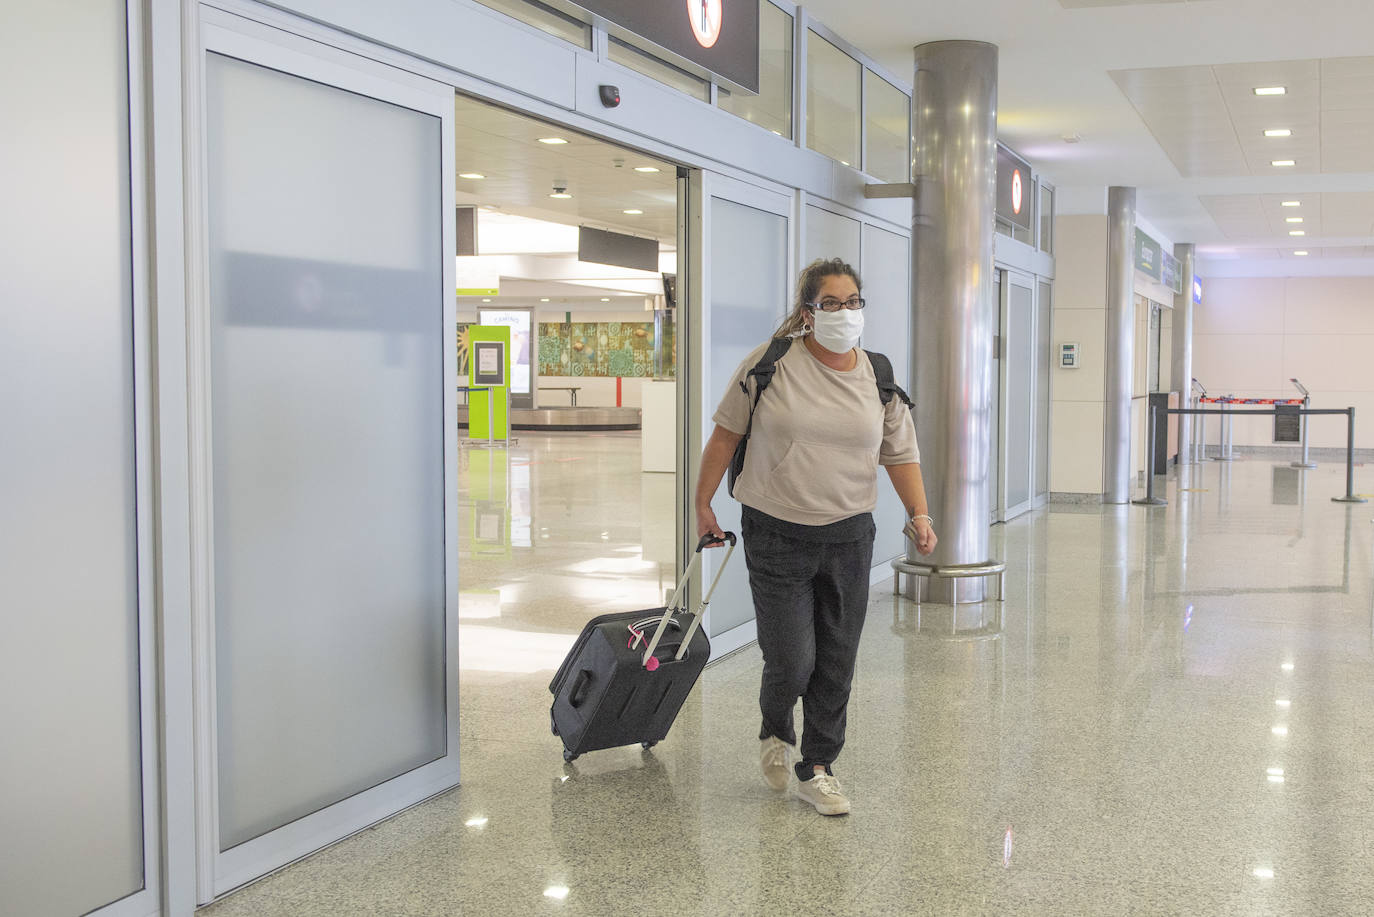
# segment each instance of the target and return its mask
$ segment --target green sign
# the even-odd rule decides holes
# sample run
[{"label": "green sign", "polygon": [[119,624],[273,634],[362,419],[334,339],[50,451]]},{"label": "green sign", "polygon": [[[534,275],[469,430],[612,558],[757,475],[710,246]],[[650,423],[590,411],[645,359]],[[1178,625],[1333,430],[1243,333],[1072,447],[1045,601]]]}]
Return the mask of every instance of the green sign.
[{"label": "green sign", "polygon": [[1135,265],[1136,269],[1156,281],[1161,281],[1163,266],[1163,253],[1159,244],[1153,239],[1141,230],[1136,228]]}]

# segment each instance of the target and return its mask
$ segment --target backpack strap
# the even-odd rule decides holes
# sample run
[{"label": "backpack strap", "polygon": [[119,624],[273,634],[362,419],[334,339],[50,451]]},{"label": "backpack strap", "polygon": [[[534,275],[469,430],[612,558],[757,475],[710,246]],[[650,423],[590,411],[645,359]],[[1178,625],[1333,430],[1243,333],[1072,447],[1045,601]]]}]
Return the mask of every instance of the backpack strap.
[{"label": "backpack strap", "polygon": [[755,387],[750,412],[750,424],[752,424],[752,415],[761,394],[770,384],[776,369],[776,364],[790,349],[792,342],[791,338],[773,338],[763,354],[753,367],[747,372],[745,379],[739,383],[746,396],[749,392],[747,383],[750,376],[755,379]]},{"label": "backpack strap", "polygon": [[878,391],[881,403],[885,406],[896,396],[909,408],[913,408],[913,403],[905,391],[896,383],[893,369],[889,359],[882,353],[865,350],[874,371]]},{"label": "backpack strap", "polygon": [[743,468],[747,447],[752,431],[752,422],[759,398],[771,382],[776,369],[776,364],[790,349],[792,342],[791,338],[773,338],[764,353],[739,384],[746,395],[749,395],[748,379],[753,376],[755,382],[754,393],[750,404],[749,417],[745,432],[737,444],[728,467],[728,491],[733,496],[734,485]]}]

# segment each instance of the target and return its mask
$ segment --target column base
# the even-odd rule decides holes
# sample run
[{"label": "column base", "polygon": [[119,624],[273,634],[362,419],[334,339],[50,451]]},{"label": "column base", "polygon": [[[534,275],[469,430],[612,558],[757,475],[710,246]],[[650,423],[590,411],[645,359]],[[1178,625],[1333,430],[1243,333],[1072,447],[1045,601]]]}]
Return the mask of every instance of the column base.
[{"label": "column base", "polygon": [[894,573],[894,595],[903,593],[901,586],[902,573],[909,575],[905,595],[920,606],[923,601],[954,606],[987,601],[987,579],[994,576],[997,581],[997,602],[1001,604],[1004,600],[1006,566],[1004,562],[989,561],[981,564],[943,566],[915,563],[899,558],[891,562]]}]

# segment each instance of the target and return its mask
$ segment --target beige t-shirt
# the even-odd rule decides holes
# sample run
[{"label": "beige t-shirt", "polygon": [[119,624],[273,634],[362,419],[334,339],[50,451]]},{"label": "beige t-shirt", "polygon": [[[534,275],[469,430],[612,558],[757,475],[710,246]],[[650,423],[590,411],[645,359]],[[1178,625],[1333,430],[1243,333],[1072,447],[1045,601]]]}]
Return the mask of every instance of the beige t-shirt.
[{"label": "beige t-shirt", "polygon": [[[740,502],[782,520],[805,525],[825,525],[875,509],[877,498],[877,466],[920,462],[912,415],[900,398],[893,397],[885,407],[881,402],[871,362],[861,349],[854,369],[840,372],[822,364],[799,339],[777,363],[773,379],[758,401],[743,469],[735,484],[734,497]],[[715,424],[742,435],[748,425],[754,385],[751,379],[747,395],[739,385],[767,349],[766,343],[753,350],[738,367],[714,415]]]}]

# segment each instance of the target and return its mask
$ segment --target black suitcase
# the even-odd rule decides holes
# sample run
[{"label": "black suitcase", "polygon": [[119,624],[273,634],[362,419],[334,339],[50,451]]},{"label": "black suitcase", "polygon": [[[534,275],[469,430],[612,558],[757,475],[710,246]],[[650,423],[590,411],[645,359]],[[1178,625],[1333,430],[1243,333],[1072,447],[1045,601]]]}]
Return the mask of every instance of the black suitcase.
[{"label": "black suitcase", "polygon": [[734,533],[724,533],[730,546],[702,603],[689,621],[681,600],[687,582],[711,538],[704,536],[667,607],[601,615],[588,622],[548,687],[554,698],[550,712],[552,732],[563,740],[565,761],[571,761],[584,752],[638,743],[647,749],[664,738],[710,656],[709,640],[700,625],[706,606],[737,541]]}]

